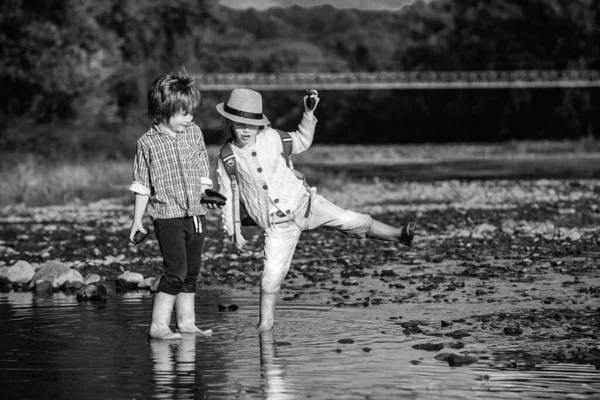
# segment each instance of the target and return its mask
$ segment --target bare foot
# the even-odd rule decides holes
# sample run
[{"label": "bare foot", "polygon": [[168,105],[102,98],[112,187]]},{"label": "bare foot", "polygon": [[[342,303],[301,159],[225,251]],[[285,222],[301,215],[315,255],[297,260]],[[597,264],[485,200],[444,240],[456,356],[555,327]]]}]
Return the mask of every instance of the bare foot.
[{"label": "bare foot", "polygon": [[269,331],[273,329],[273,325],[271,323],[270,325],[266,324],[261,324],[257,326],[257,330],[261,332]]}]

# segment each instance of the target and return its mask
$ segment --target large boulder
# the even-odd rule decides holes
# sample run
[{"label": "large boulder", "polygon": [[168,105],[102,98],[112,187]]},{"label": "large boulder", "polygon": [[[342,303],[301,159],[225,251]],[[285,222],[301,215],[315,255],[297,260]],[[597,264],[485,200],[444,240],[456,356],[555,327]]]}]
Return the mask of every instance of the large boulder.
[{"label": "large boulder", "polygon": [[26,284],[30,282],[35,274],[35,270],[33,266],[26,261],[20,261],[17,262],[13,265],[4,269],[0,274],[0,279],[3,284]]},{"label": "large boulder", "polygon": [[50,282],[55,290],[59,289],[67,282],[75,283],[78,282],[84,283],[84,279],[79,272],[71,268],[66,264],[56,261],[48,261],[40,267],[31,280],[29,287],[33,288],[38,281],[42,281]]}]

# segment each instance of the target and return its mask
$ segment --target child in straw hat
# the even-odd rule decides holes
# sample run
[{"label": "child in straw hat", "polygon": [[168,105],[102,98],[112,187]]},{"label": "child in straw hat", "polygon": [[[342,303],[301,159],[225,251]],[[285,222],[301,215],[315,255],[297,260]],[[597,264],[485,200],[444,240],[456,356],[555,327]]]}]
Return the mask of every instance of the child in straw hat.
[{"label": "child in straw hat", "polygon": [[304,115],[297,130],[284,135],[271,128],[268,118],[263,114],[262,97],[257,91],[240,88],[232,91],[227,102],[216,105],[217,111],[225,117],[225,144],[222,149],[217,168],[220,192],[230,199],[222,209],[222,220],[224,228],[238,249],[243,248],[245,241],[241,233],[241,221],[246,213],[264,232],[264,263],[261,282],[259,331],[272,330],[277,295],[282,282],[290,267],[293,254],[302,231],[323,227],[336,230],[350,236],[397,242],[407,246],[412,246],[416,224],[412,221],[406,226],[397,228],[375,220],[370,216],[343,209],[330,202],[316,192],[316,188],[309,187],[285,157],[284,141],[292,142],[292,154],[298,154],[308,149],[312,142],[317,120],[314,115],[314,111],[320,100],[316,90],[310,91],[310,95],[304,97]]}]

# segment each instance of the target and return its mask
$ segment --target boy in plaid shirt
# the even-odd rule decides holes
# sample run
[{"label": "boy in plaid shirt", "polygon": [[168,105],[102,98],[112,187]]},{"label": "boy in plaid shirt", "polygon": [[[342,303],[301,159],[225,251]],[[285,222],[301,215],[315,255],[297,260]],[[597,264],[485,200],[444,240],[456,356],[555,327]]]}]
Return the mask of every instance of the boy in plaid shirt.
[{"label": "boy in plaid shirt", "polygon": [[132,243],[137,232],[147,233],[142,222],[146,207],[152,221],[163,259],[164,272],[160,278],[153,301],[152,321],[148,337],[155,339],[181,339],[181,333],[173,333],[169,327],[172,312],[175,307],[178,332],[210,334],[212,330],[202,331],[195,324],[195,298],[196,282],[200,267],[206,227],[205,216],[207,208],[212,209],[220,207],[202,200],[206,189],[213,187],[209,175],[209,162],[202,131],[193,121],[193,112],[200,106],[201,94],[194,84],[194,78],[179,72],[162,76],[155,80],[148,94],[148,112],[153,122],[152,127],[138,140],[134,163],[133,182],[129,189],[135,193],[135,204],[130,236]]}]

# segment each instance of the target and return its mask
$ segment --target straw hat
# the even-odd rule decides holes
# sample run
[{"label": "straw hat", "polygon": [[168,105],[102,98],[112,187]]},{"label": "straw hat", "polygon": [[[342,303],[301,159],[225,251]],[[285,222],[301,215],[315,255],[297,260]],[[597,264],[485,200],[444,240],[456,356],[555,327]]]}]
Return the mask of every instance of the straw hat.
[{"label": "straw hat", "polygon": [[237,88],[232,91],[229,98],[226,103],[221,103],[216,106],[217,111],[225,117],[233,121],[253,125],[267,125],[270,123],[267,117],[263,114],[262,107],[262,97],[260,93],[249,89]]}]

